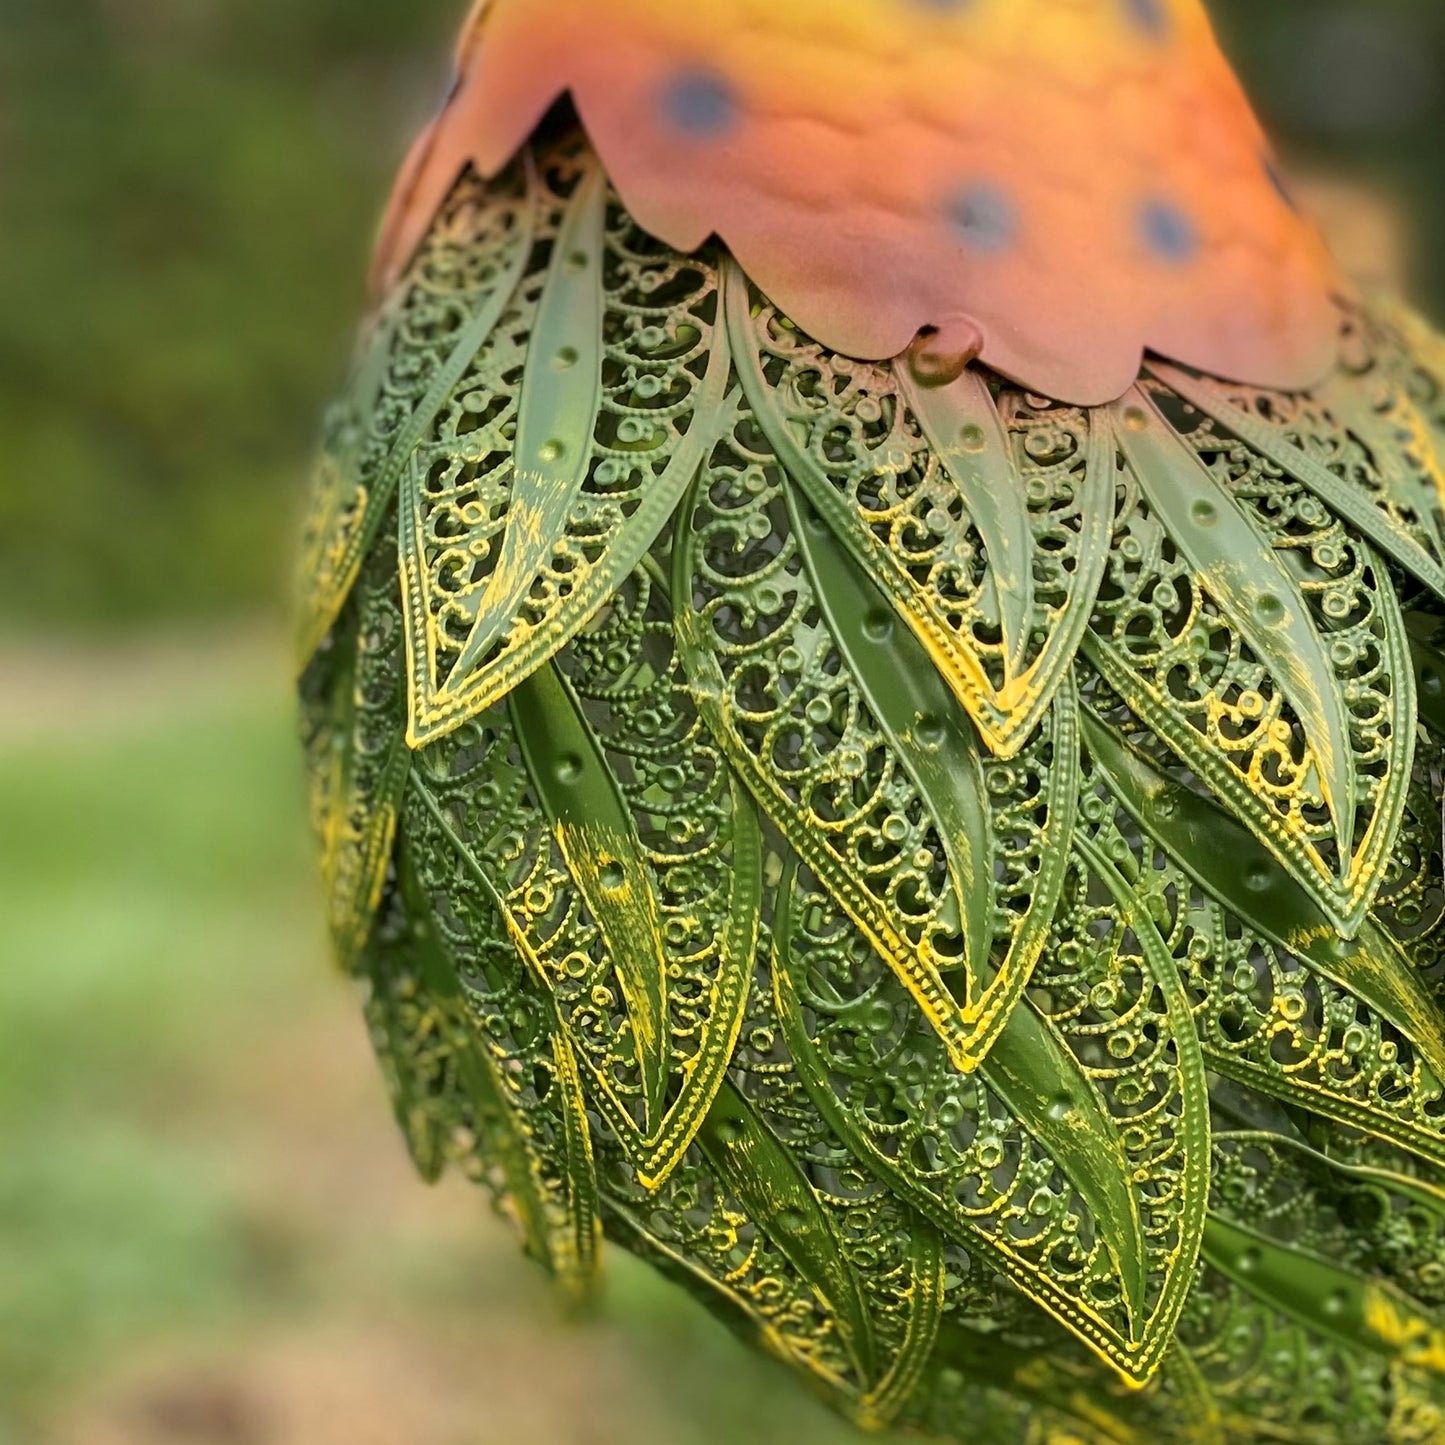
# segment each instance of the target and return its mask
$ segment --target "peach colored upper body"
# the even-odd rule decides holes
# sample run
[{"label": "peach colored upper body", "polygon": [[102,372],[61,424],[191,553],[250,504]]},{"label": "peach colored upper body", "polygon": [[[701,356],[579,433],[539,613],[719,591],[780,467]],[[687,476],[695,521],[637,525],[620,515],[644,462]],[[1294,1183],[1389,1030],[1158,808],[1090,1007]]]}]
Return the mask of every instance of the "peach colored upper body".
[{"label": "peach colored upper body", "polygon": [[937,328],[934,349],[969,352],[1030,389],[1083,405],[1113,400],[1135,379],[1145,349],[1226,378],[1282,389],[1305,388],[1330,369],[1338,335],[1335,273],[1316,230],[1295,212],[1273,166],[1265,137],[1217,44],[1200,0],[480,0],[464,30],[456,91],[407,161],[383,233],[377,277],[385,285],[405,264],[463,166],[500,171],[558,97],[568,92],[623,201],[643,227],[684,252],[718,234],[753,280],[803,329],[837,351],[873,359],[902,353],[922,328]]}]

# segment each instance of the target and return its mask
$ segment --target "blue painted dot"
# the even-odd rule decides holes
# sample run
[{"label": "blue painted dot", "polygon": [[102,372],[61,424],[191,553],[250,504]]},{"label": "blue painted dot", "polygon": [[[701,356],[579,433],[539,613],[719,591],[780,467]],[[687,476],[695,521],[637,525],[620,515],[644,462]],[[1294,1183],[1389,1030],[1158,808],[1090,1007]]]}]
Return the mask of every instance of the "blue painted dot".
[{"label": "blue painted dot", "polygon": [[662,111],[666,119],[680,131],[695,137],[714,137],[724,133],[735,124],[739,111],[739,101],[731,82],[719,72],[707,69],[696,69],[676,75],[666,85],[661,98]]},{"label": "blue painted dot", "polygon": [[1013,203],[1002,189],[990,183],[975,183],[961,190],[952,197],[948,206],[949,219],[955,231],[971,249],[981,252],[996,252],[1009,246],[1017,236],[1018,220]]},{"label": "blue painted dot", "polygon": [[1171,21],[1167,7],[1163,0],[1124,0],[1126,11],[1130,20],[1148,35],[1157,38],[1163,37],[1169,30]]},{"label": "blue painted dot", "polygon": [[1195,226],[1188,216],[1173,204],[1159,200],[1151,200],[1145,204],[1141,212],[1140,223],[1144,240],[1149,249],[1159,258],[1171,262],[1188,261],[1198,249],[1198,236]]}]

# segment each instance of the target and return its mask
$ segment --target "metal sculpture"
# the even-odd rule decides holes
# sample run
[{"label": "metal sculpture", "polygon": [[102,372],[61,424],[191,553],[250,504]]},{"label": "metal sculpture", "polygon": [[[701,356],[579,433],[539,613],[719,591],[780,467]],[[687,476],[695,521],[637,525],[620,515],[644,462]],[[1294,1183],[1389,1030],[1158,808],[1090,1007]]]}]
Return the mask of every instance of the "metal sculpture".
[{"label": "metal sculpture", "polygon": [[[1205,74],[1221,108],[1215,153],[1252,126],[1193,1],[932,5],[910,0],[760,6],[728,0],[696,20],[657,0],[492,0],[470,22],[457,94],[402,178],[352,379],[328,418],[305,549],[303,725],[337,955],[367,986],[367,1019],[417,1166],[429,1178],[455,1163],[481,1182],[567,1289],[588,1290],[607,1241],[646,1257],[862,1422],[999,1441],[1445,1441],[1445,904],[1440,803],[1445,744],[1445,344],[1404,309],[1341,292],[1265,167],[1233,217],[1236,235],[1267,234],[1291,307],[1211,317],[1240,271],[1203,253],[1171,312],[1162,282],[1094,358],[1040,310],[1011,332],[985,302],[988,258],[967,273],[957,316],[899,310],[921,333],[899,356],[865,360],[804,330],[786,309],[796,256],[771,297],[726,244],[736,197],[718,197],[721,238],[662,239],[651,172],[641,225],[607,155],[610,119],[649,95],[687,144],[728,145],[714,122],[750,105],[744,45],[831,43],[847,60],[885,19],[1008,49],[1014,22],[1094,28],[1093,63],[1135,77]],[[486,73],[533,47],[521,130],[488,133]],[[1249,369],[1262,356],[1293,389],[1223,379],[1200,365],[1201,347]],[[802,307],[826,323],[869,302],[802,286]],[[554,99],[567,86],[601,117],[595,143]],[[694,38],[741,36],[700,80]],[[1146,341],[1156,345],[1128,386],[1096,391]],[[973,242],[1006,212],[973,191]],[[1080,285],[1119,257],[1084,244]],[[625,85],[604,83],[610,17]],[[1160,211],[1154,240],[1195,241]]]}]

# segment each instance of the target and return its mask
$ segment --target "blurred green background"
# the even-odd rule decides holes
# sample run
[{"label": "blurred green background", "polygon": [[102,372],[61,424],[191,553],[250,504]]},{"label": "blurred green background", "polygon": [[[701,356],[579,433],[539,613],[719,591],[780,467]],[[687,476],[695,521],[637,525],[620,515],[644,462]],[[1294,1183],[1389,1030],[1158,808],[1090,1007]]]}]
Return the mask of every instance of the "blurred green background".
[{"label": "blurred green background", "polygon": [[[288,550],[316,416],[343,369],[375,217],[406,139],[442,92],[458,0],[0,0],[0,1140],[0,1445],[482,1445],[847,1441],[849,1434],[640,1270],[614,1259],[609,1298],[596,1319],[569,1323],[478,1198],[457,1184],[429,1192],[413,1181],[393,1132],[352,998],[326,967],[303,824],[283,645]],[[1303,188],[1354,265],[1401,281],[1437,317],[1445,312],[1445,7],[1436,0],[1227,0],[1215,14]]]}]

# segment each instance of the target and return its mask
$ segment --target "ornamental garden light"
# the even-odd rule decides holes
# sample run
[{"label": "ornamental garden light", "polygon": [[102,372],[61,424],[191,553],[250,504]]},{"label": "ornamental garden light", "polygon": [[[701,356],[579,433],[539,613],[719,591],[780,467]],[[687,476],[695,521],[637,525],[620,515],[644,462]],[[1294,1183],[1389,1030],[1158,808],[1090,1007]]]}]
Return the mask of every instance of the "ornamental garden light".
[{"label": "ornamental garden light", "polygon": [[465,26],[455,88],[398,179],[350,382],[328,415],[306,538],[300,694],[335,951],[357,978],[402,1129],[425,1176],[456,1164],[483,1185],[565,1289],[587,1292],[611,1247],[642,1255],[861,1423],[992,1442],[1445,1442],[1445,886],[1440,855],[1445,711],[1445,343],[1395,300],[1356,294],[1296,208],[1196,0],[483,0]]}]

